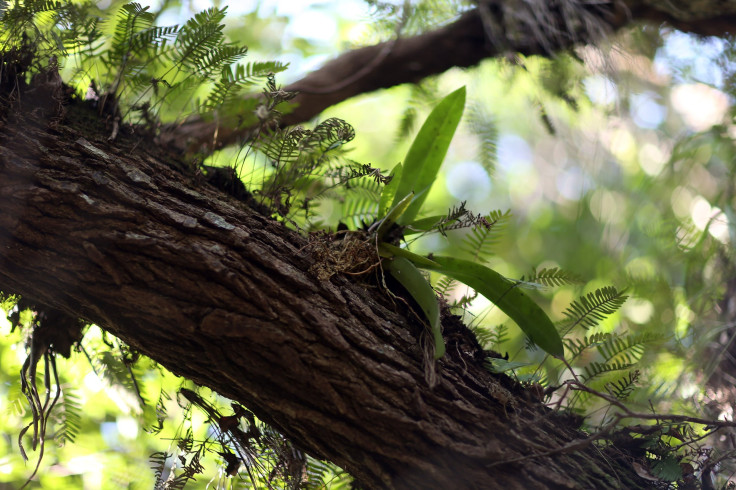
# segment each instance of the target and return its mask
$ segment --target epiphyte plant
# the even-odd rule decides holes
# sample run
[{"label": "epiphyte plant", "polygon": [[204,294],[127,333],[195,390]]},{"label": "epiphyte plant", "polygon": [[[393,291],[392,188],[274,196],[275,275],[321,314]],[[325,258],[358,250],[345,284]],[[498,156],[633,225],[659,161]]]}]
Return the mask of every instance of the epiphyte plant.
[{"label": "epiphyte plant", "polygon": [[[467,260],[444,256],[423,257],[385,240],[387,233],[395,224],[410,230],[428,230],[443,222],[443,216],[417,219],[418,214],[439,171],[464,110],[466,91],[463,87],[448,95],[432,110],[414,140],[403,162],[392,171],[393,179],[384,189],[379,203],[379,216],[384,216],[371,229],[380,256],[384,258],[385,269],[400,283],[419,305],[429,324],[434,340],[434,358],[439,359],[445,354],[445,347],[441,332],[438,298],[428,281],[419,269],[438,272],[465,284],[484,296],[511,318],[533,342],[552,356],[563,359],[564,347],[559,333],[543,309],[521,290],[518,282],[513,282],[485,265]],[[480,219],[478,226],[484,226]]]}]

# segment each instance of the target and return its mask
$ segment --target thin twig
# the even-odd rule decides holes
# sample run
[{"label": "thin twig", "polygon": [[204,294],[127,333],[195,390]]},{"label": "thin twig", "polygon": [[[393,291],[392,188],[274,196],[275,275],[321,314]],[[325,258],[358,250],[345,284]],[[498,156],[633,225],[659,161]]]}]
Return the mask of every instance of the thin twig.
[{"label": "thin twig", "polygon": [[567,391],[573,390],[586,392],[604,400],[622,411],[613,415],[611,420],[598,431],[585,438],[571,442],[559,448],[495,462],[486,465],[488,468],[505,464],[514,463],[539,458],[579,451],[587,447],[597,440],[605,438],[620,421],[626,418],[634,418],[644,420],[666,421],[676,423],[693,423],[715,428],[736,427],[736,421],[723,421],[706,419],[684,415],[678,415],[634,412],[616,398],[588,387],[576,380],[570,380],[564,383]]}]

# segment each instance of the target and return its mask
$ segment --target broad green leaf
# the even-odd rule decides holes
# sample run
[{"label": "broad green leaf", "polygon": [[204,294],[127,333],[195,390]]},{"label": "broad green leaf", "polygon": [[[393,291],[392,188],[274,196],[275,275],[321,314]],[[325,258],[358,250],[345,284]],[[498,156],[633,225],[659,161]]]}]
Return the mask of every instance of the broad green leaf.
[{"label": "broad green leaf", "polygon": [[445,346],[441,331],[438,299],[435,292],[427,280],[411,261],[402,257],[395,257],[388,262],[387,269],[391,274],[411,295],[423,311],[430,324],[432,334],[434,338],[435,346],[434,359],[440,359],[445,353]]},{"label": "broad green leaf", "polygon": [[419,267],[435,270],[462,282],[476,290],[492,302],[517,323],[520,328],[528,335],[535,344],[550,354],[558,358],[564,358],[564,348],[559,334],[546,313],[515,284],[488,267],[470,261],[448,257],[433,256],[431,261],[437,263],[439,267],[428,266],[423,263]]},{"label": "broad green leaf", "polygon": [[408,194],[395,205],[392,208],[380,222],[376,230],[376,239],[380,242],[385,234],[391,227],[401,216],[410,205],[414,198],[414,193],[412,192]]},{"label": "broad green leaf", "polygon": [[390,202],[393,202],[401,178],[403,165],[399,162],[392,170],[389,175],[391,177],[391,181],[386,185],[384,187],[380,198],[378,216],[380,217],[385,216],[389,209]]},{"label": "broad green leaf", "polygon": [[[432,111],[418,133],[403,162],[403,171],[397,187],[392,206],[395,206],[402,197],[413,191],[418,192],[431,187],[436,178],[464,109],[466,92],[464,86],[444,98]],[[403,225],[411,223],[417,215],[426,198],[426,194],[413,202],[401,217],[398,222]]]},{"label": "broad green leaf", "polygon": [[438,215],[414,221],[410,224],[403,231],[405,236],[428,231],[431,230],[447,216],[445,215]]},{"label": "broad green leaf", "polygon": [[391,257],[402,257],[411,261],[417,266],[429,269],[434,269],[440,266],[440,265],[427,258],[411,252],[407,250],[385,242],[380,242],[378,245],[379,256],[388,258]]}]

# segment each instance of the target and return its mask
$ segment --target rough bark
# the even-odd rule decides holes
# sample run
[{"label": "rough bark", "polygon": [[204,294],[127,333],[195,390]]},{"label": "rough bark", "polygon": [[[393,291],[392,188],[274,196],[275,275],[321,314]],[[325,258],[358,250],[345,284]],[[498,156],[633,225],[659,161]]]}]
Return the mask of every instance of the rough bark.
[{"label": "rough bark", "polygon": [[[405,83],[415,83],[429,76],[442,73],[453,67],[472,67],[485,59],[516,53],[527,55],[549,55],[583,44],[599,42],[617,30],[636,22],[659,24],[666,23],[682,31],[711,36],[723,36],[736,29],[736,1],[722,2],[714,0],[695,2],[679,2],[644,0],[579,1],[567,0],[532,2],[512,2],[508,0],[489,0],[481,3],[482,7],[467,11],[450,24],[417,36],[398,39],[349,51],[288,86],[284,90],[300,93],[292,102],[297,106],[282,121],[284,125],[294,125],[309,120],[331,106],[355,96]],[[184,123],[170,128],[161,135],[161,143],[175,151],[201,151],[231,144],[249,134],[249,128],[234,130],[194,117]]]},{"label": "rough bark", "polygon": [[[575,453],[565,450],[549,457],[533,457],[586,437],[566,424],[563,416],[546,409],[504,377],[491,375],[481,367],[475,347],[460,327],[445,323],[448,354],[438,362],[438,384],[428,388],[419,339],[423,330],[400,302],[395,302],[379,289],[339,274],[324,282],[308,272],[315,260],[305,238],[219,194],[193,178],[186,178],[151,155],[142,140],[128,146],[112,145],[57,122],[53,127],[18,120],[0,123],[0,290],[22,295],[99,325],[172,371],[242,403],[313,455],[336,462],[370,488],[646,488],[624,456],[588,446]],[[523,462],[503,463],[521,456],[532,456]]]}]

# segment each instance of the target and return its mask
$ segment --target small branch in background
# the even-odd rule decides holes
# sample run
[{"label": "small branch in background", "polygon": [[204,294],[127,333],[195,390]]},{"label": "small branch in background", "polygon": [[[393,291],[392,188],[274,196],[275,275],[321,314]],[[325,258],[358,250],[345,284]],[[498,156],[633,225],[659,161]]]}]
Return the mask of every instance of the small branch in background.
[{"label": "small branch in background", "polygon": [[[703,425],[713,428],[709,434],[719,429],[729,427],[736,427],[736,422],[732,421],[713,420],[683,415],[648,413],[636,412],[631,410],[623,403],[611,395],[597,391],[576,380],[570,380],[564,383],[566,390],[579,391],[585,392],[606,401],[621,411],[611,415],[611,419],[596,432],[586,438],[573,441],[561,447],[511,459],[498,461],[492,463],[486,466],[491,467],[514,463],[561,454],[565,454],[582,450],[598,440],[607,438],[620,421],[627,418],[633,418],[641,420],[654,420],[660,423],[664,422],[675,423],[690,423]],[[656,425],[651,428],[656,429]]]},{"label": "small branch in background", "polygon": [[[483,1],[482,7],[466,11],[454,22],[417,36],[402,38],[348,51],[301,79],[285,87],[286,92],[300,92],[293,100],[294,110],[282,118],[282,125],[289,126],[308,121],[329,107],[358,95],[406,83],[416,83],[427,77],[442,73],[454,67],[471,67],[486,59],[513,53],[550,56],[576,45],[596,42],[600,36],[618,30],[638,20],[655,24],[667,23],[680,30],[701,35],[723,35],[736,29],[736,14],[722,15],[693,19],[676,18],[669,12],[642,5],[632,0],[620,1],[577,3],[579,32],[568,32],[551,39],[547,36],[511,32],[509,23],[520,26],[518,16],[510,22],[508,8],[502,0]],[[195,117],[182,123],[164,128],[159,139],[162,145],[173,151],[185,154],[191,150],[213,152],[213,136],[217,131],[219,148],[246,138],[253,128],[229,128]],[[562,8],[545,7],[545,22],[557,28],[575,26],[567,17],[570,6],[563,2]]]}]

